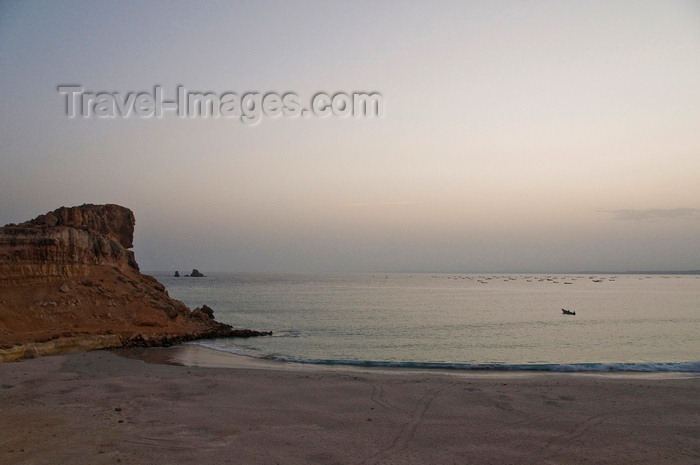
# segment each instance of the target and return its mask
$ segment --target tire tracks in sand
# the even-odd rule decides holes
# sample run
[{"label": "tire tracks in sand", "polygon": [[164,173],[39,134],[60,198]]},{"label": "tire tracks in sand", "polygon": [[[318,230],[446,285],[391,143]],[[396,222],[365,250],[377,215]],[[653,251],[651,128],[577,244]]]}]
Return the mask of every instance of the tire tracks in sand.
[{"label": "tire tracks in sand", "polygon": [[[417,429],[423,421],[426,413],[440,392],[454,385],[454,382],[431,389],[429,389],[427,393],[420,398],[410,415],[408,421],[404,422],[399,432],[394,438],[389,446],[359,462],[359,465],[372,465],[380,463],[382,460],[393,456],[406,448],[409,443],[414,437]],[[379,395],[375,396],[376,390],[373,390],[372,398],[376,401],[380,399]],[[383,400],[380,402],[385,406],[391,406]]]}]

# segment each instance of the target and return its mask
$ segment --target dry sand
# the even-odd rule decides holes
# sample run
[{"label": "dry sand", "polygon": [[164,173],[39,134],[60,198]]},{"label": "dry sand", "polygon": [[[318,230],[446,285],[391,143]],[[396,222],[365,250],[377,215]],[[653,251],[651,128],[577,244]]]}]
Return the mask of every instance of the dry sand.
[{"label": "dry sand", "polygon": [[129,354],[160,360],[172,358],[201,367],[148,363],[105,351],[47,357],[0,365],[0,464],[267,464],[604,464],[700,464],[700,377],[601,376],[553,374],[459,375],[426,371],[335,369],[262,362],[219,354],[192,346],[150,350]]}]

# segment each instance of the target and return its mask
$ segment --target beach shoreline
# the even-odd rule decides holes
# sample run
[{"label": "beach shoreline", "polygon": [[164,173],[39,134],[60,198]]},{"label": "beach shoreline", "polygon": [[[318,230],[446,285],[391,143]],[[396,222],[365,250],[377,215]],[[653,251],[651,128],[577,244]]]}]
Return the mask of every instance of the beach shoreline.
[{"label": "beach shoreline", "polygon": [[[122,350],[60,355],[0,364],[0,400],[3,406],[0,463],[29,464],[67,463],[276,464],[338,463],[373,464],[529,463],[690,464],[700,461],[700,377],[651,378],[640,376],[539,373],[471,373],[461,376],[429,370],[387,370],[302,365],[218,354],[194,344],[126,353]],[[135,359],[145,354],[152,358],[151,363]]]},{"label": "beach shoreline", "polygon": [[669,379],[700,378],[700,372],[656,371],[569,371],[555,372],[551,371],[483,369],[435,368],[396,366],[364,366],[364,365],[303,362],[256,357],[212,348],[193,343],[186,343],[167,347],[141,347],[121,349],[113,349],[114,353],[127,358],[131,358],[150,363],[209,368],[252,369],[295,371],[367,373],[401,375],[418,375],[423,374],[466,377],[486,377],[513,378],[554,375],[596,377],[643,379]]}]

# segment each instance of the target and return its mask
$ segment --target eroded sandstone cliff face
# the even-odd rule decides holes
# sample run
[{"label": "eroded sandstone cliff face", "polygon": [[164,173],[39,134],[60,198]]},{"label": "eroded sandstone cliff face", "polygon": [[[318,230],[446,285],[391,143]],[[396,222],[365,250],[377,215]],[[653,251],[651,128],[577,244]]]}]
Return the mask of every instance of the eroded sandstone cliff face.
[{"label": "eroded sandstone cliff face", "polygon": [[61,208],[21,224],[11,224],[0,228],[0,361],[52,352],[132,345],[157,345],[197,338],[240,335],[255,335],[260,333],[233,329],[229,326],[217,322],[205,311],[192,312],[180,301],[170,298],[166,290],[155,278],[140,273],[132,251],[127,249],[133,246],[134,216],[131,210],[117,205],[84,205],[79,207]]},{"label": "eroded sandstone cliff face", "polygon": [[111,265],[120,269],[129,268],[138,271],[133,252],[127,249],[133,247],[134,216],[131,210],[117,205],[84,205],[70,208],[63,207],[18,225],[11,224],[0,229],[0,286],[25,286],[40,282],[47,282],[59,278],[83,275],[89,275],[94,265]]}]

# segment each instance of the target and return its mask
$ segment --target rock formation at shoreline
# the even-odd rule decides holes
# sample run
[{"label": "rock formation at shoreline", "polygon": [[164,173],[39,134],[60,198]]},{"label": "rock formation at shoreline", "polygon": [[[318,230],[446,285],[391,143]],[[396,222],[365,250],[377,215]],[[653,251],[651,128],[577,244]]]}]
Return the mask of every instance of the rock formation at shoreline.
[{"label": "rock formation at shoreline", "polygon": [[163,285],[151,276],[141,274],[132,251],[135,219],[130,209],[116,205],[84,205],[70,208],[63,207],[29,221],[0,228],[0,361],[60,352],[89,350],[96,348],[167,345],[193,339],[217,337],[268,335],[249,330],[236,330],[213,319],[213,311],[207,307],[191,311],[180,301],[170,298]]}]

